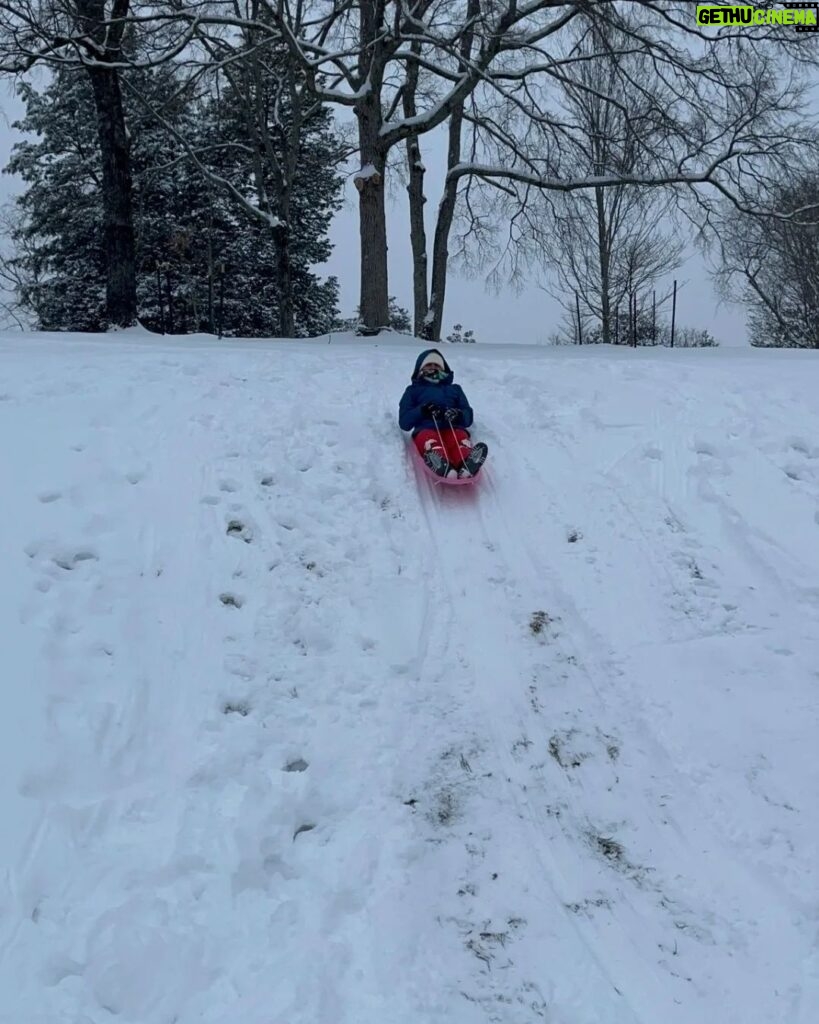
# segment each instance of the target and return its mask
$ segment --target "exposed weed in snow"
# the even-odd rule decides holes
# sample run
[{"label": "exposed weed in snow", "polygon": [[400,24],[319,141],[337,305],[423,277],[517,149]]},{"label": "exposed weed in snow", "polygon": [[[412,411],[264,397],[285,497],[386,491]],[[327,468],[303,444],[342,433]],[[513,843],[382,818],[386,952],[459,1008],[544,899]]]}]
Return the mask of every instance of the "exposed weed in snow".
[{"label": "exposed weed in snow", "polygon": [[475,938],[470,938],[465,943],[465,947],[479,959],[483,961],[488,967],[491,966],[491,961],[494,957],[494,954],[484,948],[482,944]]},{"label": "exposed weed in snow", "polygon": [[305,760],[301,758],[298,758],[285,765],[283,770],[290,773],[295,772],[300,773],[306,771],[309,766]]},{"label": "exposed weed in snow", "polygon": [[581,914],[589,918],[593,916],[593,910],[598,909],[611,909],[611,903],[608,898],[601,896],[593,898],[587,898],[580,902],[569,903],[565,904],[566,909],[575,914]]},{"label": "exposed weed in snow", "polygon": [[533,745],[531,740],[524,736],[516,741],[512,746],[512,754],[518,756],[525,752]]},{"label": "exposed weed in snow", "polygon": [[452,823],[457,817],[458,806],[455,796],[451,790],[446,789],[441,791],[436,795],[434,808],[429,816],[434,823],[444,826]]},{"label": "exposed weed in snow", "polygon": [[608,860],[619,865],[625,864],[625,852],[623,846],[616,840],[612,837],[608,837],[597,835],[592,835],[591,837],[594,844],[598,851]]},{"label": "exposed weed in snow", "polygon": [[544,611],[538,610],[533,613],[530,619],[529,626],[531,633],[537,636],[541,635],[546,627],[552,623],[551,617]]},{"label": "exposed weed in snow", "polygon": [[572,729],[562,734],[554,733],[549,741],[548,748],[550,756],[564,769],[579,768],[590,755],[573,751],[566,746],[576,734],[578,730]]},{"label": "exposed weed in snow", "polygon": [[571,529],[567,535],[567,543],[577,543],[581,539],[583,535],[580,531],[575,529]]},{"label": "exposed weed in snow", "polygon": [[243,717],[249,716],[251,710],[249,704],[245,701],[226,701],[223,705],[222,711],[224,715],[233,714],[237,714]]},{"label": "exposed weed in snow", "polygon": [[601,856],[610,864],[640,886],[644,884],[647,875],[652,869],[639,866],[632,863],[627,858],[625,849],[621,843],[610,835],[605,835],[589,830],[587,837],[594,851]]}]

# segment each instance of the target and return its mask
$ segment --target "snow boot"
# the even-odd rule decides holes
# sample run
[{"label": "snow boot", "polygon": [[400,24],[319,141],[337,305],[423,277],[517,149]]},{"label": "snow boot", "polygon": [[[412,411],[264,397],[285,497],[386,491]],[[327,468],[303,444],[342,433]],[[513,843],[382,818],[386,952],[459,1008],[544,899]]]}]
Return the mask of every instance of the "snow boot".
[{"label": "snow boot", "polygon": [[431,449],[423,454],[423,458],[428,467],[437,475],[446,477],[451,467],[447,459],[442,456],[437,450]]},{"label": "snow boot", "polygon": [[473,446],[464,461],[461,475],[475,476],[480,470],[488,454],[488,449],[486,443],[480,442]]}]

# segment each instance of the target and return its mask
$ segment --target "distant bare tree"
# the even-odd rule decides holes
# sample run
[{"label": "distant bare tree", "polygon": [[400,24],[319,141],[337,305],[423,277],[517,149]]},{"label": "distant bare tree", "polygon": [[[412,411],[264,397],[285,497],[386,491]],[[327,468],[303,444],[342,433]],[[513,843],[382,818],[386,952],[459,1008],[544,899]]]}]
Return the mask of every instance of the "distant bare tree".
[{"label": "distant bare tree", "polygon": [[[668,233],[668,219],[675,197],[666,189],[624,185],[598,186],[569,195],[556,193],[551,208],[553,224],[547,244],[558,287],[553,294],[567,310],[574,311],[577,294],[582,313],[600,324],[603,344],[613,342],[615,311],[630,305],[638,294],[646,292],[659,277],[679,267],[685,247],[678,231],[675,237]],[[651,93],[639,95],[630,103],[625,81],[640,76],[639,60],[621,52],[624,44],[612,26],[597,22],[583,27],[569,56],[573,59],[560,84],[565,116],[573,128],[559,154],[559,169],[566,178],[590,173],[597,179],[613,172],[624,176],[650,171],[651,155],[658,143],[663,124],[653,115],[659,104],[669,104],[674,100],[658,78]]]},{"label": "distant bare tree", "polygon": [[700,231],[710,232],[723,200],[749,215],[778,214],[760,202],[760,185],[785,173],[811,147],[816,117],[811,108],[811,70],[817,66],[817,51],[801,36],[787,36],[777,29],[704,35],[694,24],[689,4],[636,0],[628,5],[604,2],[579,6],[573,23],[562,28],[537,68],[510,49],[469,99],[464,118],[470,129],[469,155],[449,170],[448,179],[462,182],[456,254],[467,269],[487,272],[489,282],[520,281],[549,256],[556,261],[560,286],[581,292],[585,308],[610,329],[614,307],[680,261],[680,240],[666,238],[661,219],[674,207]]}]

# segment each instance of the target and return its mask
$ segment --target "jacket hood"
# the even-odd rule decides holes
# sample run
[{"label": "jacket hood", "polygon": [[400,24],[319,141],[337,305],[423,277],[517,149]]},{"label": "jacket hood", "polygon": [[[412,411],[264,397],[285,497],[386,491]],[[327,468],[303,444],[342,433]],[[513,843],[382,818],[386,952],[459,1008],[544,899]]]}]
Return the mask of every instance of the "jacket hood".
[{"label": "jacket hood", "polygon": [[444,355],[436,348],[430,348],[421,352],[417,358],[411,379],[413,382],[418,380],[420,370],[428,356],[432,353],[436,353],[442,360],[444,364],[446,375],[442,383],[451,383],[454,378],[454,375]]}]

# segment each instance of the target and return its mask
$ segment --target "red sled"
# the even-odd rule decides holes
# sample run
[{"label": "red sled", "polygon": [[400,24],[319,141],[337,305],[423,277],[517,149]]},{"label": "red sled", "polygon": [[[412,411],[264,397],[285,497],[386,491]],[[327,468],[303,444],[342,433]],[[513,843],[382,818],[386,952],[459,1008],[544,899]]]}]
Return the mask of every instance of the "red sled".
[{"label": "red sled", "polygon": [[434,484],[448,486],[474,486],[478,481],[480,474],[452,477],[442,477],[435,473],[426,463],[413,442],[409,441],[409,446],[412,456],[417,466],[420,467],[421,471],[429,477]]}]

